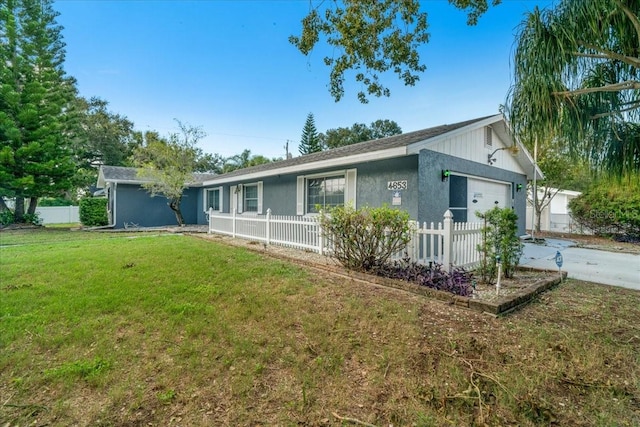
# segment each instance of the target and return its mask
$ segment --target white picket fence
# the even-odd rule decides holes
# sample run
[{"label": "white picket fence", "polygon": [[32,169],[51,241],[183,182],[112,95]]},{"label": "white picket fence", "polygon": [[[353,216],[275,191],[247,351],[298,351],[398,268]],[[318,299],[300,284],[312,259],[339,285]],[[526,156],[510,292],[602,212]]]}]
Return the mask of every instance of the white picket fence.
[{"label": "white picket fence", "polygon": [[[215,233],[262,242],[266,245],[272,244],[312,251],[322,254],[329,254],[331,249],[323,237],[318,217],[272,215],[270,208],[265,215],[237,215],[235,211],[231,214],[214,213],[211,209],[209,213],[209,233]],[[482,223],[454,223],[452,213],[447,210],[442,223],[419,224],[414,221],[413,236],[407,247],[394,255],[394,260],[408,257],[413,261],[424,264],[433,263],[441,263],[448,270],[453,266],[470,268],[478,264],[481,260],[478,245],[482,243]]]}]

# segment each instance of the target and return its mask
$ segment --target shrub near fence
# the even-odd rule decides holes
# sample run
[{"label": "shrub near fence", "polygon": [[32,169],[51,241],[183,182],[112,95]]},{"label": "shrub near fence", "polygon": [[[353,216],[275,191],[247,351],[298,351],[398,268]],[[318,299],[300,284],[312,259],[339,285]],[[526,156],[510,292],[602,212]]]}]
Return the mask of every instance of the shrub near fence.
[{"label": "shrub near fence", "polygon": [[88,227],[97,226],[104,226],[108,224],[107,209],[107,198],[85,198],[80,201],[80,220],[83,225]]},{"label": "shrub near fence", "polygon": [[[322,254],[329,254],[331,250],[322,234],[318,216],[286,216],[272,215],[269,208],[266,215],[245,215],[217,213],[209,210],[209,233],[216,233],[258,241],[267,245],[272,244],[313,251]],[[411,260],[422,264],[441,263],[448,272],[452,266],[471,268],[476,266],[481,260],[480,254],[477,248],[482,238],[482,223],[454,223],[452,213],[447,210],[442,223],[415,225],[412,231],[412,236],[407,246],[393,255],[392,259],[401,259],[407,254]]]}]

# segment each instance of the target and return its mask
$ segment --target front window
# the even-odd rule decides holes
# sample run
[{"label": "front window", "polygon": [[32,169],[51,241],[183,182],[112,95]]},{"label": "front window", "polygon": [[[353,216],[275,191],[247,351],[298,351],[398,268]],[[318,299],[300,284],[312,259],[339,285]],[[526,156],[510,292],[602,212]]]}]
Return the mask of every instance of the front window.
[{"label": "front window", "polygon": [[345,176],[333,176],[331,177],[308,178],[306,182],[307,208],[307,213],[318,213],[318,208],[323,209],[328,209],[337,206],[344,205],[345,181]]},{"label": "front window", "polygon": [[258,189],[257,185],[245,185],[244,188],[243,201],[244,211],[249,212],[258,212]]},{"label": "front window", "polygon": [[212,189],[207,191],[207,204],[206,206],[207,210],[212,209],[215,211],[219,211],[221,210],[220,201],[220,188],[215,188],[217,189]]}]

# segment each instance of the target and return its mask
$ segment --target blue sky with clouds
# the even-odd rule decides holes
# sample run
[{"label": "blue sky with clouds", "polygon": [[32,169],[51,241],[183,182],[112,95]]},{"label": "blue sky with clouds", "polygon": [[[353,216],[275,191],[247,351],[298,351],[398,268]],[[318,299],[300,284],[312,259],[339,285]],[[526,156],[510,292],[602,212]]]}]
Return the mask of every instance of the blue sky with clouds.
[{"label": "blue sky with clouds", "polygon": [[331,51],[321,46],[305,58],[288,41],[289,35],[300,33],[300,21],[309,10],[309,0],[223,0],[199,1],[55,0],[53,6],[59,12],[58,23],[64,26],[63,36],[66,44],[66,72],[77,79],[80,95],[87,97],[97,96],[109,101],[111,110],[128,117],[139,130],[158,130],[162,135],[176,130],[174,118],[203,128],[207,135],[199,145],[204,151],[229,156],[246,150],[269,157],[284,157],[284,144],[289,140],[290,151],[295,155],[307,113],[313,113],[318,131],[384,119],[395,120],[405,132],[497,113],[511,83],[511,58],[516,29],[527,10],[551,5],[551,0],[505,0],[482,17],[477,26],[467,27],[465,14],[442,0],[422,1],[422,7],[428,14],[430,42],[420,50],[427,69],[416,86],[406,87],[393,75],[385,76],[384,81],[392,90],[391,98],[373,99],[365,106],[357,101],[358,83],[347,82],[345,98],[336,104],[328,92],[329,71],[322,58]]}]

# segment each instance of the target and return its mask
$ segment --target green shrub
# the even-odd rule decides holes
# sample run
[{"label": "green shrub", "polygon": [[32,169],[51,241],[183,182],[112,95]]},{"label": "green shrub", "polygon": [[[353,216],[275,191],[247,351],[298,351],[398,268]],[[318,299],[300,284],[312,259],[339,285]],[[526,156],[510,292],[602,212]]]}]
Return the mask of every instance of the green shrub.
[{"label": "green shrub", "polygon": [[11,210],[2,210],[4,211],[0,211],[0,225],[5,226],[9,225],[14,223],[15,219],[14,214]]},{"label": "green shrub", "polygon": [[387,262],[393,254],[405,248],[411,237],[411,230],[408,213],[385,206],[377,208],[366,207],[357,210],[350,206],[341,206],[331,209],[328,213],[322,212],[320,216],[320,221],[324,235],[333,251],[332,256],[347,268],[359,271],[370,271]]},{"label": "green shrub", "polygon": [[601,182],[591,187],[582,194],[569,202],[572,217],[578,224],[591,230],[597,235],[640,237],[640,183],[636,180],[629,180],[621,182],[611,180]]},{"label": "green shrub", "polygon": [[504,277],[508,278],[512,277],[518,264],[523,251],[523,245],[518,236],[517,215],[512,209],[508,208],[503,209],[496,207],[483,213],[477,211],[475,215],[484,221],[483,232],[483,243],[478,245],[478,249],[482,254],[482,259],[478,271],[482,281],[488,283],[493,282],[497,275],[497,256],[499,256]]},{"label": "green shrub", "polygon": [[32,214],[26,213],[23,216],[23,222],[29,224],[38,225],[42,225],[42,220],[37,213]]},{"label": "green shrub", "polygon": [[[15,223],[15,215],[13,211],[9,210],[5,210],[0,213],[0,225],[5,226]],[[22,222],[25,224],[42,225],[42,220],[37,213],[32,214],[26,213],[23,216]]]},{"label": "green shrub", "polygon": [[104,226],[108,224],[107,209],[107,198],[95,198],[89,197],[81,200],[79,206],[79,214],[81,223],[85,226],[91,227],[96,226]]},{"label": "green shrub", "polygon": [[73,201],[70,200],[65,198],[59,197],[57,198],[43,198],[39,200],[38,205],[42,207],[61,206],[70,206],[74,205]]}]

